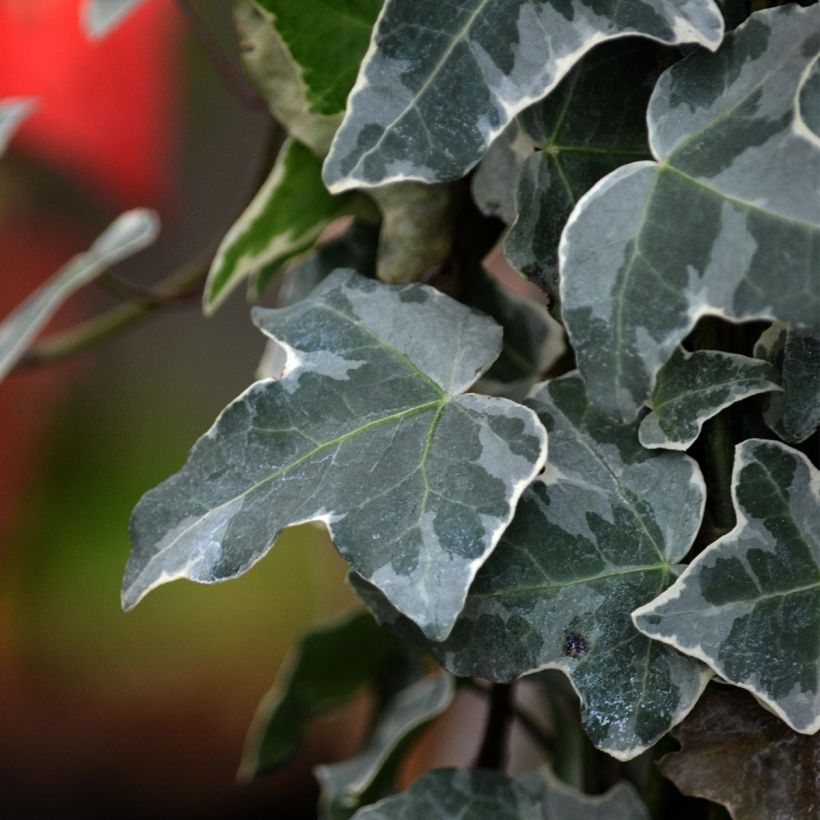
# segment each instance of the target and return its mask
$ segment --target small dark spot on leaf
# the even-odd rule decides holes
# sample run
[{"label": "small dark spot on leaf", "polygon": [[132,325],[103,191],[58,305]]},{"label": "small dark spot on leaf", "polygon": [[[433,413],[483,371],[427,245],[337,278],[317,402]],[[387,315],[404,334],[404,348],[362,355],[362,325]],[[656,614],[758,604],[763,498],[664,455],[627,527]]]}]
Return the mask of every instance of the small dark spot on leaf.
[{"label": "small dark spot on leaf", "polygon": [[577,659],[586,655],[588,651],[588,642],[585,636],[576,632],[571,632],[567,634],[564,645],[564,651],[567,656]]}]

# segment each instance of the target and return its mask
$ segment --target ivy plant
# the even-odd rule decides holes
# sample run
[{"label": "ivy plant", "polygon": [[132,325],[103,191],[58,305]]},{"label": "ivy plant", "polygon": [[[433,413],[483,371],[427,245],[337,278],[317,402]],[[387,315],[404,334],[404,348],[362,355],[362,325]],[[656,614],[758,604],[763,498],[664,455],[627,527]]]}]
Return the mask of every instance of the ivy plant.
[{"label": "ivy plant", "polygon": [[[243,575],[273,547],[281,529],[310,521],[323,525],[346,563],[362,608],[307,635],[257,712],[242,759],[242,779],[264,777],[297,759],[311,719],[368,688],[374,708],[369,734],[355,758],[317,766],[324,818],[715,818],[757,819],[814,817],[820,802],[816,780],[820,719],[820,196],[820,15],[817,4],[726,0],[235,0],[235,19],[246,69],[279,126],[280,146],[268,174],[199,277],[205,313],[215,312],[238,284],[249,283],[253,321],[267,339],[258,380],[225,408],[176,474],[145,494],[134,510],[122,601],[129,610],[155,587],[179,578],[210,584]],[[0,371],[52,358],[60,339],[30,344],[64,296],[154,238],[152,215],[140,210],[127,215],[0,326]],[[465,688],[486,698],[486,730],[471,767],[431,770],[401,791],[402,761],[424,729],[441,718]],[[511,725],[524,727],[541,765],[529,773],[506,771]],[[95,0],[85,7],[88,32],[98,37],[138,3]],[[5,144],[30,103],[0,102],[0,145]],[[515,694],[522,678],[537,688],[543,713],[525,712]],[[104,336],[98,322],[69,347]]]}]

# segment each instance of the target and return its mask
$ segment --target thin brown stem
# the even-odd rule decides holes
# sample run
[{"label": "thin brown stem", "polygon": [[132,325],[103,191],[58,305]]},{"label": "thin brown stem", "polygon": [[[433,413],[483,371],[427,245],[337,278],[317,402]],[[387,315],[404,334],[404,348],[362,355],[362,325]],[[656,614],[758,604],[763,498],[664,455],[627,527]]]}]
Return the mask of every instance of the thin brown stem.
[{"label": "thin brown stem", "polygon": [[475,767],[503,771],[506,762],[507,752],[507,743],[512,713],[512,684],[494,684],[490,692],[490,707],[482,744],[475,762]]}]

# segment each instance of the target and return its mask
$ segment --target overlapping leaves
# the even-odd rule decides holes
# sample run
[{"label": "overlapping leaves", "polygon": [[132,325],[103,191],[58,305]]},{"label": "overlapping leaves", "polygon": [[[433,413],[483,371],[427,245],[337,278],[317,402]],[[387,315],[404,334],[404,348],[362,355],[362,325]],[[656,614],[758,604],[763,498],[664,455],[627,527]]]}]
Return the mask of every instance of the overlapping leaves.
[{"label": "overlapping leaves", "polygon": [[209,583],[240,575],[262,557],[282,528],[313,519],[325,522],[340,553],[432,638],[443,639],[449,633],[477,570],[490,554],[510,520],[520,494],[544,463],[546,434],[532,411],[505,399],[462,394],[490,365],[500,350],[500,329],[492,320],[423,285],[396,287],[373,282],[350,271],[339,271],[327,278],[308,298],[288,308],[254,311],[257,324],[287,351],[287,363],[282,380],[255,383],[223,412],[212,429],[195,445],[183,470],[143,497],[132,518],[132,553],[126,571],[122,603],[131,608],[152,588],[179,577]]},{"label": "overlapping leaves", "polygon": [[[596,745],[622,760],[634,757],[661,737],[691,709],[710,675],[702,665],[643,636],[631,626],[630,613],[670,584],[700,525],[705,495],[703,481],[695,463],[684,455],[647,451],[637,442],[637,424],[616,425],[589,406],[580,376],[573,374],[550,382],[529,402],[546,426],[550,437],[550,455],[546,470],[523,496],[512,524],[472,586],[463,611],[448,641],[429,646],[444,666],[460,676],[476,675],[503,682],[541,669],[556,668],[568,675],[581,698],[585,730]],[[395,612],[371,586],[354,579],[357,589],[382,622],[395,623],[403,634],[418,638],[418,632]]]},{"label": "overlapping leaves", "polygon": [[734,530],[712,544],[694,560],[671,588],[632,615],[635,625],[644,633],[706,662],[727,681],[747,689],[797,731],[813,734],[820,726],[820,504],[820,474],[803,454],[779,442],[749,439],[736,448],[732,493],[739,523]]},{"label": "overlapping leaves", "polygon": [[820,140],[804,123],[799,107],[800,96],[820,47],[820,34],[811,22],[813,10],[790,5],[757,13],[730,35],[716,54],[695,53],[668,69],[655,88],[649,107],[650,144],[658,162],[629,164],[608,176],[582,199],[564,232],[561,244],[561,292],[564,318],[593,402],[615,416],[631,419],[650,396],[656,373],[702,313],[718,313],[733,319],[776,318],[802,325],[816,325],[820,311],[820,284],[817,261],[820,256]]},{"label": "overlapping leaves", "polygon": [[489,146],[519,112],[547,95],[588,50],[605,40],[637,33],[667,43],[696,42],[714,49],[720,42],[724,28],[720,12],[711,0],[636,0],[627,4],[615,1],[568,3],[563,0],[477,0],[446,4],[433,0],[388,0],[377,22],[374,37],[348,102],[346,114],[325,166],[325,178],[331,190],[339,191],[354,187],[370,187],[408,179],[432,182],[459,178],[477,163]]}]

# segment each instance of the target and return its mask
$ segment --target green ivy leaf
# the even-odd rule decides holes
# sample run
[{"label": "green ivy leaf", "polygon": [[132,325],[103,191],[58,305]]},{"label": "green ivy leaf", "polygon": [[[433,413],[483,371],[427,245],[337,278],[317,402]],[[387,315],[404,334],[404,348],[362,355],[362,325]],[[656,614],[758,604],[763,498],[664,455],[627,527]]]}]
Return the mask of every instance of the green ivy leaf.
[{"label": "green ivy leaf", "polygon": [[363,685],[372,681],[402,654],[402,647],[387,631],[379,627],[368,613],[356,613],[335,623],[315,629],[303,638],[295,654],[281,667],[274,686],[260,703],[248,734],[239,771],[241,780],[250,780],[277,771],[290,763],[298,753],[307,726],[314,717],[332,710],[351,698]]},{"label": "green ivy leaf", "polygon": [[324,816],[335,820],[349,816],[362,805],[379,798],[384,789],[392,786],[399,766],[409,745],[423,728],[450,706],[455,695],[454,679],[447,672],[440,671],[434,675],[420,679],[396,694],[381,715],[366,749],[354,758],[335,764],[317,766],[314,771],[322,787],[321,804]]},{"label": "green ivy leaf", "polygon": [[652,411],[641,422],[639,429],[640,442],[644,447],[680,450],[688,449],[700,433],[703,423],[729,405],[762,392],[781,391],[777,371],[769,362],[720,351],[703,350],[692,353],[678,347],[667,363],[659,370],[649,405]]},{"label": "green ivy leaf", "polygon": [[244,65],[266,100],[273,116],[284,128],[290,136],[307,146],[319,157],[325,156],[342,116],[326,116],[313,113],[309,108],[308,93],[301,68],[295,61],[282,37],[275,27],[272,17],[253,0],[234,0],[234,20],[240,40],[240,49]]},{"label": "green ivy leaf", "polygon": [[135,209],[122,214],[99,236],[88,250],[76,256],[0,323],[0,381],[4,378],[67,298],[115,264],[151,244],[159,233],[158,216],[151,210]]},{"label": "green ivy leaf", "polygon": [[37,105],[36,99],[28,98],[7,98],[0,101],[0,157],[4,153],[16,131],[25,119],[32,114]]},{"label": "green ivy leaf", "polygon": [[621,782],[603,795],[592,797],[583,794],[561,783],[550,773],[535,772],[515,780],[497,772],[478,769],[460,769],[448,768],[429,771],[417,779],[408,791],[361,810],[354,815],[354,820],[449,820],[457,817],[472,820],[586,820],[649,820],[649,814],[630,784]]},{"label": "green ivy leaf", "polygon": [[[583,726],[595,745],[621,760],[631,759],[653,744],[690,711],[708,681],[709,670],[684,655],[642,636],[631,624],[630,613],[672,582],[676,563],[686,554],[699,528],[705,500],[704,482],[694,461],[685,455],[645,450],[637,441],[637,424],[617,426],[588,404],[580,376],[573,374],[548,382],[529,402],[549,431],[550,455],[545,471],[522,497],[512,524],[473,584],[462,613],[447,641],[427,647],[453,674],[506,681],[550,667],[566,673],[581,698]],[[382,623],[395,623],[404,636],[420,639],[418,631],[386,604],[383,597],[354,577],[353,585]]]},{"label": "green ivy leaf", "polygon": [[660,770],[684,794],[707,799],[723,804],[736,820],[767,820],[816,817],[820,802],[820,784],[816,776],[820,769],[820,734],[808,736],[795,733],[762,707],[746,692],[728,687],[710,687],[676,733],[682,745],[681,751],[666,755],[660,762]]},{"label": "green ivy leaf", "polygon": [[779,442],[751,439],[736,446],[732,491],[738,522],[734,530],[713,543],[692,562],[675,584],[653,601],[633,613],[633,621],[643,633],[707,663],[726,680],[749,691],[797,731],[811,734],[820,728],[820,695],[818,691],[818,669],[820,665],[820,474],[803,454]]},{"label": "green ivy leaf", "polygon": [[657,49],[645,42],[632,40],[606,44],[595,49],[578,64],[543,102],[524,111],[518,119],[536,149],[524,160],[517,182],[515,197],[515,219],[505,241],[505,254],[514,268],[535,281],[546,284],[554,307],[558,301],[558,248],[561,232],[572,210],[579,200],[599,179],[625,163],[650,156],[646,130],[646,107],[658,73]]},{"label": "green ivy leaf", "polygon": [[221,242],[211,266],[203,294],[203,303],[206,314],[213,313],[241,281],[265,268],[266,281],[270,281],[288,259],[312,246],[324,228],[336,218],[351,211],[355,206],[355,195],[332,196],[321,181],[321,162],[307,147],[289,138],[282,146],[272,170],[264,184]]},{"label": "green ivy leaf", "polygon": [[404,180],[445,181],[460,178],[479,161],[491,143],[522,110],[546,96],[585,53],[604,40],[637,34],[670,44],[693,41],[714,49],[721,42],[724,21],[712,0],[633,0],[627,6],[616,0],[568,4],[567,0],[470,0],[456,4],[430,0],[387,0],[376,26],[374,38],[349,99],[345,119],[334,140],[325,168],[325,182],[336,192],[356,187],[371,187]]},{"label": "green ivy leaf", "polygon": [[371,31],[382,5],[382,0],[257,0],[260,6],[270,12],[276,28],[300,70],[305,87],[308,109],[315,114],[328,116],[343,113],[348,93],[353,85],[370,40]]},{"label": "green ivy leaf", "polygon": [[142,4],[145,0],[86,0],[82,9],[81,22],[86,35],[92,39],[100,39],[106,36],[128,16]]},{"label": "green ivy leaf", "polygon": [[628,164],[601,181],[582,199],[566,227],[561,240],[561,294],[565,323],[593,402],[624,421],[633,418],[650,395],[657,371],[703,313],[718,313],[730,319],[778,318],[799,324],[815,325],[820,309],[817,257],[820,252],[820,198],[820,140],[802,123],[794,104],[818,50],[817,33],[809,18],[814,10],[789,5],[757,13],[728,37],[717,54],[694,53],[662,74],[649,105],[650,144],[658,161]]},{"label": "green ivy leaf", "polygon": [[195,446],[184,469],[142,498],[132,517],[132,551],[124,580],[123,603],[129,610],[152,588],[179,577],[209,583],[243,574],[268,551],[281,528],[307,521],[324,521],[341,555],[434,639],[446,638],[462,606],[470,583],[508,525],[520,495],[544,463],[547,436],[533,411],[502,398],[461,394],[486,370],[499,353],[502,332],[495,322],[424,285],[390,286],[339,270],[324,281],[308,299],[279,310],[254,309],[255,322],[287,352],[287,363],[282,380],[257,382],[224,410],[211,430]]}]

